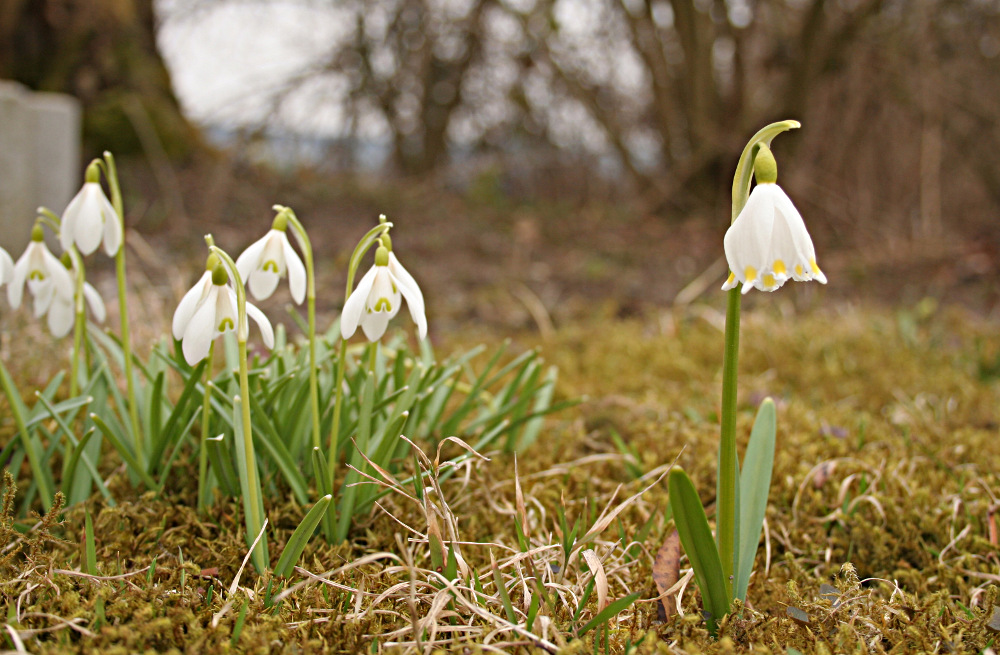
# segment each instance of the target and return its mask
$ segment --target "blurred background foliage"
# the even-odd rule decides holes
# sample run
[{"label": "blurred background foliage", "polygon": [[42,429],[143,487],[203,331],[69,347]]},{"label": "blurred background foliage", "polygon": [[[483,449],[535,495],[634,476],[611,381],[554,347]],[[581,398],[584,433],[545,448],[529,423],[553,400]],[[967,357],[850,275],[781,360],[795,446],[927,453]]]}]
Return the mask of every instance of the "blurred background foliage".
[{"label": "blurred background foliage", "polygon": [[[996,259],[996,217],[1000,208],[1000,159],[995,155],[1000,111],[1000,3],[993,0],[336,0],[302,0],[288,4],[329,8],[329,20],[343,23],[345,33],[268,97],[274,117],[304,92],[335,108],[340,119],[336,136],[324,140],[319,162],[337,171],[356,169],[373,134],[384,147],[379,173],[409,178],[474,180],[482,170],[494,174],[504,194],[520,198],[557,197],[635,202],[639,211],[672,220],[725,211],[734,162],[747,136],[770,121],[795,117],[808,128],[778,145],[784,185],[798,187],[801,209],[844,243],[872,246],[900,240],[938,243],[953,227],[981,242],[978,255]],[[85,109],[86,151],[141,152],[180,163],[208,147],[200,131],[184,116],[157,48],[156,29],[161,20],[196,21],[225,4],[249,12],[279,0],[0,0],[0,74],[36,89],[66,91],[82,99]],[[240,129],[257,139],[275,128],[265,119]]]}]

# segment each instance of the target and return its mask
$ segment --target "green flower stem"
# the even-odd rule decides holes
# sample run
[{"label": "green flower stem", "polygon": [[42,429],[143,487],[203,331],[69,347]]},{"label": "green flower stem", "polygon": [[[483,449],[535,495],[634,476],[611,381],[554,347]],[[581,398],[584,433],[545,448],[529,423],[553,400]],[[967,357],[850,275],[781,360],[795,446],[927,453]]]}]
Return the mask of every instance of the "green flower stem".
[{"label": "green flower stem", "polygon": [[75,315],[73,349],[71,364],[70,393],[71,399],[77,395],[79,386],[79,367],[83,345],[83,338],[86,320],[84,292],[85,274],[82,259],[76,249],[72,247],[69,252],[72,259],[75,271],[75,280],[74,305]]},{"label": "green flower stem", "polygon": [[113,154],[105,150],[103,165],[112,197],[111,201],[122,227],[122,242],[115,256],[116,274],[118,291],[120,322],[120,331],[124,360],[124,370],[127,388],[129,417],[132,429],[136,458],[141,465],[146,466],[144,440],[139,419],[133,367],[132,352],[129,327],[126,277],[125,246],[125,227],[122,195]]},{"label": "green flower stem", "polygon": [[[716,540],[723,570],[727,593],[731,604],[736,552],[738,552],[738,533],[736,524],[738,483],[738,465],[736,447],[736,415],[741,289],[737,287],[730,290],[727,301],[721,416],[720,445],[717,476],[717,517]],[[801,126],[797,121],[784,121],[769,125],[755,134],[744,149],[739,161],[734,178],[732,193],[732,223],[739,216],[749,197],[754,158],[760,144],[770,145],[771,141],[778,133]]]},{"label": "green flower stem", "polygon": [[307,289],[308,337],[310,365],[310,391],[312,426],[312,444],[314,448],[320,447],[321,441],[321,434],[317,372],[315,303],[316,299],[314,265],[311,243],[304,228],[291,208],[275,205],[274,210],[284,213],[289,223],[293,228],[293,233],[303,253],[307,277]]},{"label": "green flower stem", "polygon": [[199,478],[197,502],[199,511],[206,511],[208,504],[208,450],[206,441],[209,435],[211,411],[211,396],[212,374],[214,366],[214,340],[209,348],[208,359],[204,375],[204,390],[201,423],[199,458]]},{"label": "green flower stem", "polygon": [[[339,431],[343,400],[343,389],[345,373],[347,340],[342,338],[340,342],[340,347],[335,380],[335,400],[327,458],[329,484],[328,488],[335,491],[335,466],[337,462],[337,452],[339,444]],[[362,257],[376,240],[393,226],[391,222],[380,222],[380,224],[368,231],[360,241],[353,252],[349,264],[345,295],[345,304],[353,289],[355,276]],[[332,530],[335,519],[336,503],[330,503],[330,508],[326,516],[328,534],[333,534]]]},{"label": "green flower stem", "polygon": [[[264,519],[261,510],[262,506],[261,491],[253,443],[248,376],[248,357],[247,353],[248,323],[246,308],[246,293],[235,263],[227,253],[216,246],[210,244],[210,250],[217,255],[227,268],[237,296],[238,318],[237,333],[239,368],[239,377],[243,430],[243,443],[247,476],[247,493],[249,497],[244,499],[245,510],[252,519],[253,527],[250,531],[249,540],[253,540],[263,527]],[[267,551],[266,534],[253,552],[253,561],[259,573],[263,573],[267,567]]]}]

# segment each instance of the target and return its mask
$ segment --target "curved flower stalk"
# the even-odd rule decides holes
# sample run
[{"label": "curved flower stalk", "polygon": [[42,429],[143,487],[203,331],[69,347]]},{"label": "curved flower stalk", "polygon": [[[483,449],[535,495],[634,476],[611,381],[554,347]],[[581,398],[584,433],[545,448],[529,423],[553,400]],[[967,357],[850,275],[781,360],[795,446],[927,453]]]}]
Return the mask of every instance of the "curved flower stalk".
[{"label": "curved flower stalk", "polygon": [[399,312],[402,298],[406,300],[412,319],[417,326],[420,339],[426,338],[427,326],[423,297],[415,281],[386,246],[385,239],[376,252],[375,264],[363,277],[345,304],[341,321],[341,332],[344,339],[350,338],[360,326],[370,342],[374,342],[380,339],[386,330],[389,320]]},{"label": "curved flower stalk", "polygon": [[817,264],[814,246],[800,214],[783,190],[776,184],[777,168],[773,155],[767,145],[761,144],[754,161],[754,168],[758,183],[725,236],[724,246],[731,273],[722,290],[730,290],[741,284],[744,295],[752,288],[770,292],[778,289],[789,279],[800,281],[816,280],[824,284],[828,281]]},{"label": "curved flower stalk", "polygon": [[68,251],[74,246],[84,255],[92,254],[102,242],[107,256],[115,256],[123,241],[123,228],[114,207],[105,194],[100,182],[100,165],[97,159],[88,166],[85,176],[85,183],[66,208],[61,221],[60,240],[63,250]]},{"label": "curved flower stalk", "polygon": [[255,299],[262,300],[272,296],[281,278],[287,275],[292,296],[296,304],[301,304],[305,298],[307,282],[306,267],[287,239],[288,215],[283,207],[273,221],[271,230],[263,237],[246,248],[236,261],[236,266],[242,279],[247,282],[247,287]]},{"label": "curved flower stalk", "polygon": [[[172,328],[174,336],[182,341],[182,351],[188,364],[193,366],[208,356],[212,344],[216,338],[239,327],[239,313],[237,293],[233,286],[229,284],[229,277],[223,264],[219,261],[211,272],[207,271],[185,295],[174,314]],[[258,324],[265,344],[270,349],[274,344],[273,329],[267,317],[254,305],[246,302],[246,314]],[[241,339],[247,339],[245,333]]]}]

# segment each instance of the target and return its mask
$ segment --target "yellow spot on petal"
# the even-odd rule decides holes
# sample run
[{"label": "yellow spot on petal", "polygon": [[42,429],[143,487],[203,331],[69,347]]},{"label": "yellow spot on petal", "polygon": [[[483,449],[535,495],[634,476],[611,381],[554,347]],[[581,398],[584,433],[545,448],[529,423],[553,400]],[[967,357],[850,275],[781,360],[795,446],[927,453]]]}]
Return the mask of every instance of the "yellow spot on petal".
[{"label": "yellow spot on petal", "polygon": [[728,277],[726,283],[726,285],[732,284],[735,280],[735,274],[731,272]]},{"label": "yellow spot on petal", "polygon": [[782,260],[778,259],[774,263],[772,268],[775,274],[779,275],[783,275],[787,274],[787,270],[785,265]]},{"label": "yellow spot on petal", "polygon": [[815,260],[816,259],[810,259],[809,262],[811,269],[814,274],[820,274],[820,270]]},{"label": "yellow spot on petal", "polygon": [[802,276],[805,274],[801,265],[797,264],[794,269],[797,276]]},{"label": "yellow spot on petal", "polygon": [[775,286],[776,282],[774,275],[768,273],[763,276],[763,280],[765,287],[771,287]]},{"label": "yellow spot on petal", "polygon": [[387,312],[391,311],[392,307],[390,302],[387,298],[383,297],[378,299],[375,303],[373,308],[375,312],[385,311]]},{"label": "yellow spot on petal", "polygon": [[234,329],[234,324],[231,318],[225,318],[220,323],[218,327],[218,332],[223,332],[229,329]]},{"label": "yellow spot on petal", "polygon": [[43,272],[39,270],[35,270],[30,272],[29,276],[29,280],[37,280],[42,281],[46,278]]},{"label": "yellow spot on petal", "polygon": [[279,268],[277,264],[274,260],[269,260],[262,265],[262,270],[266,271],[270,270],[277,274],[279,273]]},{"label": "yellow spot on petal", "polygon": [[755,268],[751,266],[747,266],[745,269],[745,283],[750,283],[754,281],[757,276],[757,272]]}]

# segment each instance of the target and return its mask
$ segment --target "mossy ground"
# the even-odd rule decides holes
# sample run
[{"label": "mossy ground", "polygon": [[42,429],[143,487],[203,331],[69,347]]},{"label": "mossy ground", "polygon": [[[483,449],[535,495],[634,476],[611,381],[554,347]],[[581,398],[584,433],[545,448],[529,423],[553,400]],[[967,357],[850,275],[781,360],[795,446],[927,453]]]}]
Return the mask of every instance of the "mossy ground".
[{"label": "mossy ground", "polygon": [[[641,652],[982,652],[997,634],[989,628],[1000,578],[996,518],[1000,463],[1000,336],[994,323],[931,305],[896,311],[837,306],[802,312],[754,301],[745,309],[742,334],[739,433],[744,444],[759,400],[772,395],[778,406],[778,446],[765,536],[742,617],[724,624],[722,639],[709,638],[698,615],[700,599],[692,582],[680,597],[684,614],[658,621],[651,562],[672,528],[663,517],[667,486],[656,478],[672,461],[684,466],[712,511],[722,340],[715,306],[657,312],[626,320],[602,316],[559,327],[544,341],[524,333],[513,344],[520,349],[537,345],[561,373],[557,395],[588,400],[550,419],[539,443],[516,459],[524,509],[517,502],[514,459],[494,453],[463,468],[420,502],[391,493],[343,546],[328,546],[315,537],[300,563],[305,572],[328,574],[326,584],[301,571],[287,581],[273,581],[271,592],[305,582],[276,606],[268,607],[268,582],[249,567],[238,573],[245,554],[239,504],[221,501],[203,518],[194,511],[194,463],[161,496],[136,496],[121,469],[111,477],[117,508],[95,499],[21,535],[6,522],[1,530],[0,595],[7,613],[6,647],[38,653],[231,652],[542,651],[542,641],[506,630],[490,559],[495,558],[517,615],[527,610],[533,570],[551,583],[549,605],[543,605],[530,633],[563,652],[625,651],[630,643]],[[575,620],[576,604],[591,574],[579,551],[567,562],[560,543],[559,509],[586,533],[608,510],[645,489],[589,542],[607,572],[610,600],[640,591],[640,601],[611,620],[606,636],[598,629],[577,640],[573,633],[598,611],[593,597]],[[463,561],[482,581],[479,595],[469,577],[452,590],[434,574],[427,534],[435,530],[459,542]],[[272,556],[277,555],[304,512],[295,502],[271,497],[266,509],[274,529]],[[84,510],[94,517],[99,578],[84,575]],[[525,517],[533,556],[519,559],[514,516]],[[440,350],[494,335],[459,333]],[[22,491],[28,476],[16,471]],[[630,454],[614,444],[617,434]]]}]

